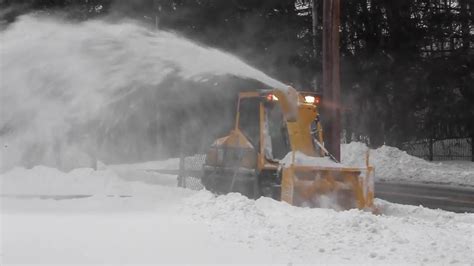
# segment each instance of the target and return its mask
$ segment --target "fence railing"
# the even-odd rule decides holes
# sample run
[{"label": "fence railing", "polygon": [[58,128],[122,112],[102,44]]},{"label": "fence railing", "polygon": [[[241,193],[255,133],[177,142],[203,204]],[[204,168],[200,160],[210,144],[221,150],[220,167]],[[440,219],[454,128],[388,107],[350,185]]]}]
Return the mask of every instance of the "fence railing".
[{"label": "fence railing", "polygon": [[442,160],[467,160],[474,161],[473,146],[473,138],[452,138],[450,139],[443,139],[441,140],[429,139],[413,141],[403,143],[401,148],[411,155],[423,158],[429,160],[433,161]]},{"label": "fence railing", "polygon": [[191,156],[187,156],[181,155],[180,160],[178,174],[178,186],[186,188],[195,190],[199,190],[203,188],[201,181],[202,174],[202,168],[205,161],[205,154],[196,154]]}]

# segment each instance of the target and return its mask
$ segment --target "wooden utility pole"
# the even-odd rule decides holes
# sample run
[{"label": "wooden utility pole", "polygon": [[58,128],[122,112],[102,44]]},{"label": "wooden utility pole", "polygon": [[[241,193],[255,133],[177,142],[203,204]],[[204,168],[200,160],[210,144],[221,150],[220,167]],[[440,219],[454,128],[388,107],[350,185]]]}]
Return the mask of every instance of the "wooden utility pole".
[{"label": "wooden utility pole", "polygon": [[[312,40],[313,56],[313,60],[316,60],[317,56],[317,35],[318,21],[318,17],[317,8],[318,0],[313,0],[311,1],[312,13]],[[313,82],[312,80],[313,90],[317,92],[317,75],[318,74],[314,73]]]},{"label": "wooden utility pole", "polygon": [[340,86],[340,60],[339,43],[340,39],[339,35],[340,17],[340,0],[324,0],[323,3],[323,123],[325,130],[325,145],[329,152],[340,162],[340,145],[341,129]]}]

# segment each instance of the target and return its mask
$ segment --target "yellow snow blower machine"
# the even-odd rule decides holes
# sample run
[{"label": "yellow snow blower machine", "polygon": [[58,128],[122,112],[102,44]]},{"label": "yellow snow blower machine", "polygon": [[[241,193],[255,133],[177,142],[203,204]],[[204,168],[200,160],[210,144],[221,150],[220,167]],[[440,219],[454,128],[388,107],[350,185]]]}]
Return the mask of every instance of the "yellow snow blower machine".
[{"label": "yellow snow blower machine", "polygon": [[322,127],[319,118],[319,109],[321,102],[321,96],[313,92],[299,92],[291,87],[281,90],[265,90],[239,93],[235,124],[229,135],[215,140],[207,152],[201,182],[210,191],[220,194],[239,192],[251,198],[265,196],[284,201],[295,206],[322,207],[341,210],[353,208],[372,209],[374,195],[373,182],[374,168],[369,166],[367,154],[366,167],[358,168],[346,167],[332,158],[324,147]]}]

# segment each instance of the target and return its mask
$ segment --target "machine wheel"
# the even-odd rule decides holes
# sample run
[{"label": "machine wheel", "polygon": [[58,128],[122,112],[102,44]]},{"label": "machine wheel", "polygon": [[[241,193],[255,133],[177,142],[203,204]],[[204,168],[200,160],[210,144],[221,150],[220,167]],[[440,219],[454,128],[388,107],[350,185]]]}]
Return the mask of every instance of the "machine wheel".
[{"label": "machine wheel", "polygon": [[212,173],[204,173],[204,174],[201,179],[202,184],[206,190],[207,190],[215,194],[225,194],[226,192],[224,184],[223,185],[217,177],[216,179],[216,174]]},{"label": "machine wheel", "polygon": [[274,190],[271,185],[268,181],[262,178],[260,181],[260,192],[261,196],[272,198],[274,197]]},{"label": "machine wheel", "polygon": [[[234,182],[234,186],[232,188],[232,178],[234,177],[230,177],[230,183],[229,187],[228,192],[237,192],[242,194],[249,198],[253,199],[257,199],[260,195],[260,188],[258,180],[258,178],[255,174],[251,176],[245,176],[245,178],[242,178],[242,176],[236,176],[236,177],[239,181]],[[242,181],[242,179],[244,180],[246,181]]]},{"label": "machine wheel", "polygon": [[267,172],[260,176],[259,177],[259,188],[260,196],[262,196],[272,198],[276,200],[280,200],[280,195],[281,191],[280,187],[281,179],[275,174],[271,172]]},{"label": "machine wheel", "polygon": [[258,178],[256,175],[248,176],[242,176],[236,175],[233,183],[234,175],[229,173],[206,173],[202,176],[201,181],[204,187],[208,190],[216,194],[226,194],[232,192],[237,192],[250,198],[255,199],[260,196],[260,188]]},{"label": "machine wheel", "polygon": [[258,176],[255,176],[255,178],[253,182],[253,197],[251,198],[256,199],[257,199],[261,196],[260,189],[259,179]]}]

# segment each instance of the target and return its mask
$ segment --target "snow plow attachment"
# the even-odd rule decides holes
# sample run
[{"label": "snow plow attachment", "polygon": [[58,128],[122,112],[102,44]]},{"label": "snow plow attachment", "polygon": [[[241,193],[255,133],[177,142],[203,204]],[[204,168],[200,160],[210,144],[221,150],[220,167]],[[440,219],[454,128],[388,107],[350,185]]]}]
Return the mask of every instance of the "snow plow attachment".
[{"label": "snow plow attachment", "polygon": [[374,183],[373,179],[374,171],[372,167],[362,168],[348,168],[344,167],[340,168],[330,167],[311,166],[291,164],[282,168],[281,200],[296,206],[332,208],[338,210],[344,210],[353,208],[373,210],[374,188]]}]

